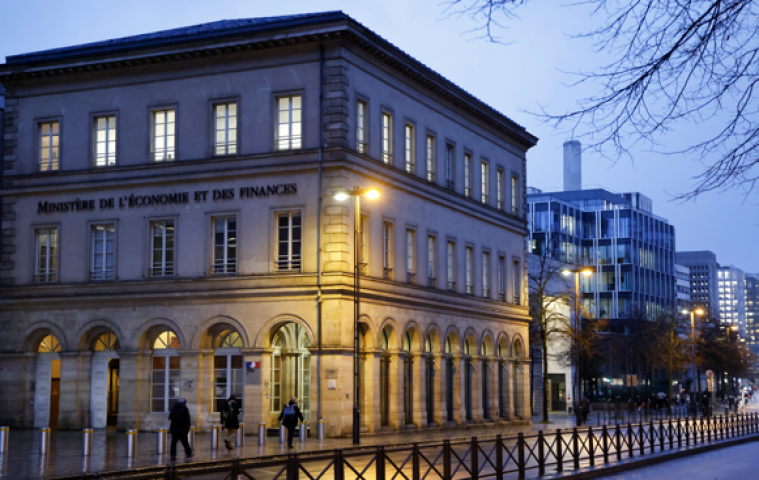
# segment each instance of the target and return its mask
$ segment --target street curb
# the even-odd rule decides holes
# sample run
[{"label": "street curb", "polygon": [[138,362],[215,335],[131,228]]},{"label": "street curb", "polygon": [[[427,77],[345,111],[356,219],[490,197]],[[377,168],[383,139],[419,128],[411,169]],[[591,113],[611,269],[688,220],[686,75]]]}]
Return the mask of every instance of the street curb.
[{"label": "street curb", "polygon": [[529,479],[556,480],[581,480],[592,479],[622,473],[633,470],[695,455],[702,453],[751,442],[755,441],[759,441],[759,434],[735,439],[716,442],[703,446],[680,449],[674,452],[662,452],[645,457],[622,460],[610,466],[604,466],[588,467],[570,472],[550,475],[526,477]]}]

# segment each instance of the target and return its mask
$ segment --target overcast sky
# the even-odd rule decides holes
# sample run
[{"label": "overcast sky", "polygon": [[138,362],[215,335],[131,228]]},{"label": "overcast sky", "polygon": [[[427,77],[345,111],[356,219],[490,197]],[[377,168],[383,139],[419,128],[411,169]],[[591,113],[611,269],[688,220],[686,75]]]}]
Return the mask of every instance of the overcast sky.
[{"label": "overcast sky", "polygon": [[[592,94],[592,90],[566,86],[574,80],[567,72],[590,69],[604,64],[605,56],[595,53],[587,41],[568,38],[570,34],[580,32],[597,24],[584,6],[548,6],[546,2],[533,1],[519,11],[519,19],[502,21],[510,28],[499,32],[506,45],[489,43],[468,32],[474,25],[467,18],[446,17],[445,4],[438,0],[159,0],[131,0],[127,2],[27,0],[3,3],[0,31],[0,57],[225,19],[256,17],[333,10],[342,10],[398,47],[525,127],[540,139],[538,145],[528,152],[528,185],[548,191],[562,189],[562,143],[569,135],[543,123],[525,111],[537,111],[541,105],[555,113],[574,107],[576,100]],[[699,159],[657,154],[646,149],[633,151],[633,160],[623,159],[615,163],[588,152],[583,156],[583,183],[586,187],[601,186],[615,192],[639,191],[653,199],[654,213],[669,220],[677,228],[677,250],[713,250],[722,265],[732,264],[748,272],[759,272],[758,235],[759,195],[746,198],[741,191],[705,194],[696,201],[683,204],[672,200],[672,195],[690,190],[693,177],[702,171]],[[684,145],[716,126],[683,124],[660,140],[666,146]]]}]

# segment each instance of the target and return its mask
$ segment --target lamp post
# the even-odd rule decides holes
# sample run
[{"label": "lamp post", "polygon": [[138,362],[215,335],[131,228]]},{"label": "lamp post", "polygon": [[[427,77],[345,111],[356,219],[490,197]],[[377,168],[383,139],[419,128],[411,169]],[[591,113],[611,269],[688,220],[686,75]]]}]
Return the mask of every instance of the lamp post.
[{"label": "lamp post", "polygon": [[379,192],[374,189],[365,189],[355,186],[352,191],[344,190],[333,192],[333,195],[336,200],[342,201],[352,196],[354,199],[354,350],[353,373],[354,386],[353,425],[353,444],[359,444],[360,438],[360,423],[359,398],[360,393],[359,350],[359,334],[358,329],[360,314],[360,236],[360,224],[361,220],[360,209],[360,197],[363,195],[370,199],[375,199],[379,197]]},{"label": "lamp post", "polygon": [[580,347],[581,319],[579,302],[580,300],[580,274],[588,277],[592,275],[593,270],[589,268],[576,268],[574,269],[565,269],[561,271],[564,276],[568,276],[574,272],[575,294],[574,310],[575,315],[576,349],[576,358],[575,375],[576,379],[575,383],[576,387],[575,396],[575,411],[577,426],[581,425],[582,421],[582,415],[579,409],[582,390],[581,384]]},{"label": "lamp post", "polygon": [[690,310],[685,309],[681,312],[684,314],[690,314],[691,328],[692,352],[692,359],[696,376],[697,390],[698,394],[696,404],[696,408],[695,412],[697,413],[698,406],[701,401],[700,376],[700,372],[696,363],[695,348],[695,314],[700,316],[704,314],[704,311],[702,309]]}]

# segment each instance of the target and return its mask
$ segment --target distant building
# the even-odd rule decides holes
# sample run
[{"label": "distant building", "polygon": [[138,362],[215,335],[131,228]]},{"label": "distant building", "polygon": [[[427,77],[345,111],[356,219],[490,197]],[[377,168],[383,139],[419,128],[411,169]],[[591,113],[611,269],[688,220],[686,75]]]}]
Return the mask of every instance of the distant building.
[{"label": "distant building", "polygon": [[745,274],[746,286],[745,292],[746,298],[746,336],[749,347],[754,353],[759,354],[759,274],[749,274]]},{"label": "distant building", "polygon": [[745,338],[747,332],[746,315],[746,283],[744,271],[731,266],[729,267],[720,267],[718,270],[718,291],[719,313],[720,325],[725,328],[737,326],[739,334]]},{"label": "distant building", "polygon": [[686,266],[675,264],[676,280],[676,303],[678,310],[690,309],[692,304],[690,273],[690,268]]},{"label": "distant building", "polygon": [[719,266],[717,262],[716,255],[710,251],[685,251],[676,253],[676,263],[689,268],[690,272],[691,300],[694,308],[700,308],[709,314],[707,319],[716,320],[719,318],[719,313],[717,277],[717,273]]}]

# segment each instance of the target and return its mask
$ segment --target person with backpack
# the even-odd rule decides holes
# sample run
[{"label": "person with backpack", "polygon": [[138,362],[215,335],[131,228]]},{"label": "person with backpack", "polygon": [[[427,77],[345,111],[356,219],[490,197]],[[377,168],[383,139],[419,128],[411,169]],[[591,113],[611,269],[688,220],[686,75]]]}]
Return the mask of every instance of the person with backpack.
[{"label": "person with backpack", "polygon": [[170,425],[170,431],[172,438],[170,449],[170,454],[171,460],[176,460],[176,452],[177,442],[180,442],[184,448],[187,459],[193,458],[193,453],[188,442],[188,434],[190,430],[191,422],[191,417],[187,405],[187,399],[182,396],[172,408],[169,415]]},{"label": "person with backpack", "polygon": [[297,404],[297,397],[292,397],[290,401],[283,409],[278,419],[280,420],[287,429],[288,433],[288,448],[293,448],[293,441],[295,429],[299,420],[304,422],[304,418]]},{"label": "person with backpack", "polygon": [[236,401],[236,397],[233,393],[229,398],[221,410],[222,429],[227,429],[227,437],[224,441],[226,448],[230,451],[234,449],[230,440],[236,437],[239,427],[239,418],[240,409]]}]

